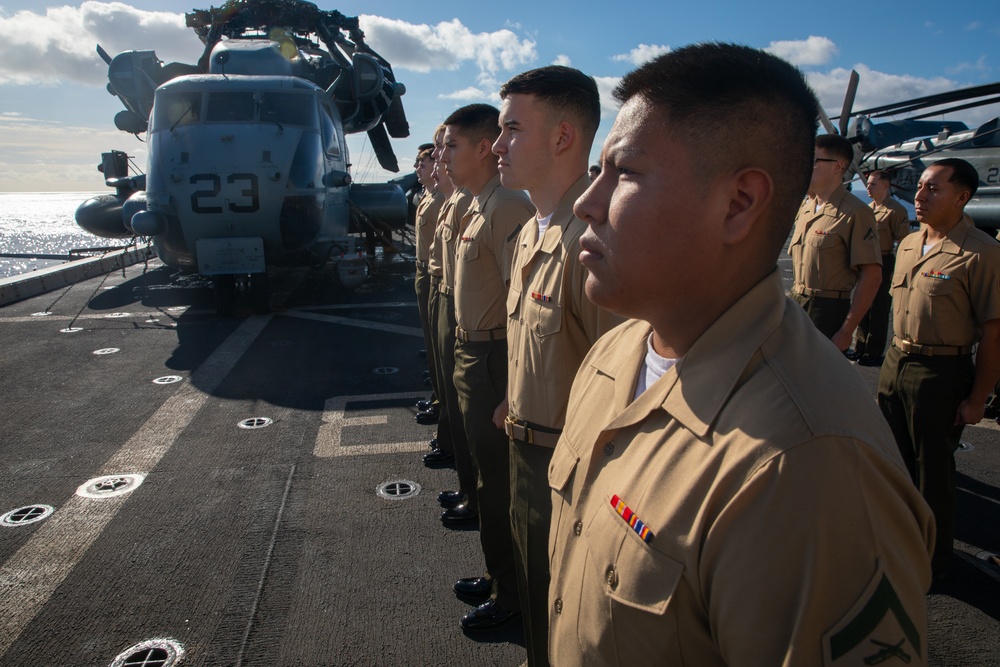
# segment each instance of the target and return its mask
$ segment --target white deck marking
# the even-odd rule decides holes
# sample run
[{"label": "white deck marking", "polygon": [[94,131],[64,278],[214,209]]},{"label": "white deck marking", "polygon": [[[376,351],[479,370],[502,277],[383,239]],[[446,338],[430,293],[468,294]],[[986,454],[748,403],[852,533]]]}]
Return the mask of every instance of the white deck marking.
[{"label": "white deck marking", "polygon": [[[0,656],[4,655],[99,536],[121,507],[134,493],[102,499],[85,499],[74,495],[56,511],[0,569],[0,597],[5,611],[0,616]],[[129,473],[147,473],[153,469],[195,417],[199,410],[270,321],[271,316],[250,317],[236,329],[192,375],[192,381],[181,386],[92,477]]]},{"label": "white deck marking", "polygon": [[421,327],[412,327],[347,318],[339,316],[318,314],[306,312],[289,311],[282,315],[303,319],[376,330],[384,332],[423,338],[423,333]]},{"label": "white deck marking", "polygon": [[417,399],[426,397],[426,392],[410,392],[406,393],[340,396],[329,398],[325,404],[323,418],[317,435],[314,455],[322,458],[344,456],[389,454],[427,450],[427,441],[384,443],[361,445],[343,445],[343,432],[345,428],[355,426],[383,425],[388,423],[388,416],[384,414],[368,415],[353,417],[345,417],[347,403],[404,399]]}]

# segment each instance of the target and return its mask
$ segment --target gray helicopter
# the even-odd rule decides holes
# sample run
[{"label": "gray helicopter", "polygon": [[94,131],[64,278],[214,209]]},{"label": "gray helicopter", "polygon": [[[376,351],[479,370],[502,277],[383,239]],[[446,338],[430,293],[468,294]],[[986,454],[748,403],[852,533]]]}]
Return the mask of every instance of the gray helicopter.
[{"label": "gray helicopter", "polygon": [[[832,119],[822,116],[821,120],[828,132],[846,136],[855,147],[855,171],[864,175],[875,170],[885,170],[890,176],[893,193],[912,204],[919,178],[924,169],[938,160],[951,157],[963,158],[976,168],[980,178],[980,188],[965,209],[978,227],[995,232],[1000,228],[1000,118],[996,117],[971,129],[964,122],[926,119],[1000,102],[1000,82],[971,87],[856,111],[851,111],[859,80],[857,73],[852,71],[841,114]],[[876,119],[907,114],[905,119],[880,122]]]},{"label": "gray helicopter", "polygon": [[206,45],[198,64],[162,63],[153,51],[127,51],[112,58],[98,45],[98,53],[108,65],[109,90],[126,106],[115,118],[116,128],[147,139],[149,159],[145,173],[130,174],[128,156],[122,151],[105,152],[100,169],[115,192],[82,202],[75,215],[78,225],[96,235],[113,238],[146,237],[163,263],[212,277],[219,312],[232,313],[239,287],[246,287],[256,311],[265,312],[269,305],[267,266],[314,265],[335,260],[341,283],[356,288],[366,277],[368,255],[378,240],[391,242],[391,233],[407,224],[407,190],[415,186],[404,177],[387,183],[353,184],[345,134],[366,132],[381,167],[394,173],[400,170],[389,140],[410,135],[401,98],[406,88],[395,80],[390,64],[366,44],[357,20],[301,0],[230,0],[220,7],[186,13],[186,22]]}]

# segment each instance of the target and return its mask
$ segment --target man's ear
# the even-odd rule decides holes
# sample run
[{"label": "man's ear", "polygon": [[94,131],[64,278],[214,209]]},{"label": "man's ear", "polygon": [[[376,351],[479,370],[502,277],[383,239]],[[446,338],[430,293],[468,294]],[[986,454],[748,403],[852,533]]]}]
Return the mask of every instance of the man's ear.
[{"label": "man's ear", "polygon": [[757,223],[761,221],[773,198],[774,184],[769,174],[761,168],[744,168],[732,176],[728,213],[723,228],[723,242],[727,244],[736,244],[746,239]]}]

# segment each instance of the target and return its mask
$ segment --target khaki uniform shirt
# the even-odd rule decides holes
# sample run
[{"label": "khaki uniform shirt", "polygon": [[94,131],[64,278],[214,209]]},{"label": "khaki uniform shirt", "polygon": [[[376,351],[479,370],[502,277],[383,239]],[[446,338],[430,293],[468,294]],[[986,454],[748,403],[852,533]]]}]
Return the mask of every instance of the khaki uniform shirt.
[{"label": "khaki uniform shirt", "polygon": [[872,201],[870,205],[876,219],[877,231],[880,249],[882,254],[892,253],[895,242],[904,239],[910,232],[909,215],[905,208],[897,201],[891,197],[887,197],[881,206]]},{"label": "khaki uniform shirt", "polygon": [[431,192],[427,191],[416,208],[416,262],[429,262],[429,251],[434,239],[439,214],[445,199],[444,195],[438,192]]},{"label": "khaki uniform shirt", "polygon": [[549,466],[549,480],[553,493],[553,520],[550,538],[550,658],[552,665],[688,665],[693,667],[787,665],[857,665],[886,649],[910,664],[926,664],[926,602],[934,534],[933,515],[906,472],[891,433],[862,379],[812,324],[805,311],[784,296],[777,271],[751,289],[700,337],[688,354],[633,402],[651,328],[646,322],[631,320],[599,339],[586,358],[572,388],[566,425]]},{"label": "khaki uniform shirt", "polygon": [[526,221],[534,215],[534,208],[524,191],[510,190],[501,186],[499,175],[495,175],[473,202],[465,216],[456,258],[455,287],[455,308],[457,326],[467,331],[490,331],[506,328],[506,299],[514,247],[518,236]]},{"label": "khaki uniform shirt", "polygon": [[464,189],[456,189],[450,198],[443,204],[435,234],[435,240],[431,250],[431,258],[429,266],[430,274],[441,277],[441,284],[450,289],[454,288],[455,258],[460,231],[461,222],[472,202],[472,195]]},{"label": "khaki uniform shirt", "polygon": [[923,345],[971,346],[981,338],[981,324],[1000,317],[1000,245],[987,234],[978,229],[966,218],[961,221],[925,255],[921,256],[926,237],[926,229],[909,235],[900,243],[891,286],[894,312],[892,329],[899,338]]},{"label": "khaki uniform shirt", "polygon": [[814,211],[815,201],[812,197],[805,200],[796,217],[789,249],[793,264],[795,285],[811,289],[849,292],[853,290],[859,278],[859,266],[866,264],[881,264],[881,254],[875,229],[875,218],[870,208],[840,186],[818,211]]},{"label": "khaki uniform shirt", "polygon": [[589,177],[584,175],[563,195],[554,212],[543,236],[539,239],[537,218],[530,219],[522,230],[516,244],[507,302],[508,370],[508,398],[511,417],[554,429],[562,429],[570,387],[583,358],[600,335],[621,322],[622,318],[595,306],[585,295],[586,270],[579,261],[579,239],[588,226],[573,215],[573,204],[589,185]]}]

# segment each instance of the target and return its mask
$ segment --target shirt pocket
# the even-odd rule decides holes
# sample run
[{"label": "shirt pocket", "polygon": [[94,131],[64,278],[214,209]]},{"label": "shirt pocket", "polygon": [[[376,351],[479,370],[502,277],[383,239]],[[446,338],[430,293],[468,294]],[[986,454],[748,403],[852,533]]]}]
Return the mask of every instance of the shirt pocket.
[{"label": "shirt pocket", "polygon": [[[595,514],[586,530],[589,554],[590,577],[596,579],[603,592],[603,600],[592,600],[593,605],[604,609],[599,612],[604,618],[590,621],[609,623],[621,659],[627,654],[635,655],[633,647],[642,647],[644,654],[661,656],[664,664],[682,664],[679,634],[677,628],[678,605],[677,591],[683,577],[684,566],[642,540],[610,504],[610,499],[605,498],[603,505]],[[581,603],[581,625],[589,623],[582,617],[587,614],[588,600]],[[629,660],[622,659],[619,664],[631,664]]]},{"label": "shirt pocket", "polygon": [[941,296],[949,294],[953,291],[953,280],[949,279],[929,277],[918,274],[915,278],[914,283],[914,287],[930,297]]},{"label": "shirt pocket", "polygon": [[471,291],[476,291],[483,287],[484,275],[480,253],[480,242],[474,238],[463,237],[460,242],[458,255],[461,265],[460,274],[462,287]]},{"label": "shirt pocket", "polygon": [[837,247],[841,245],[840,237],[835,233],[819,233],[815,230],[811,230],[806,237],[806,243],[814,248],[818,250],[828,250]]}]

